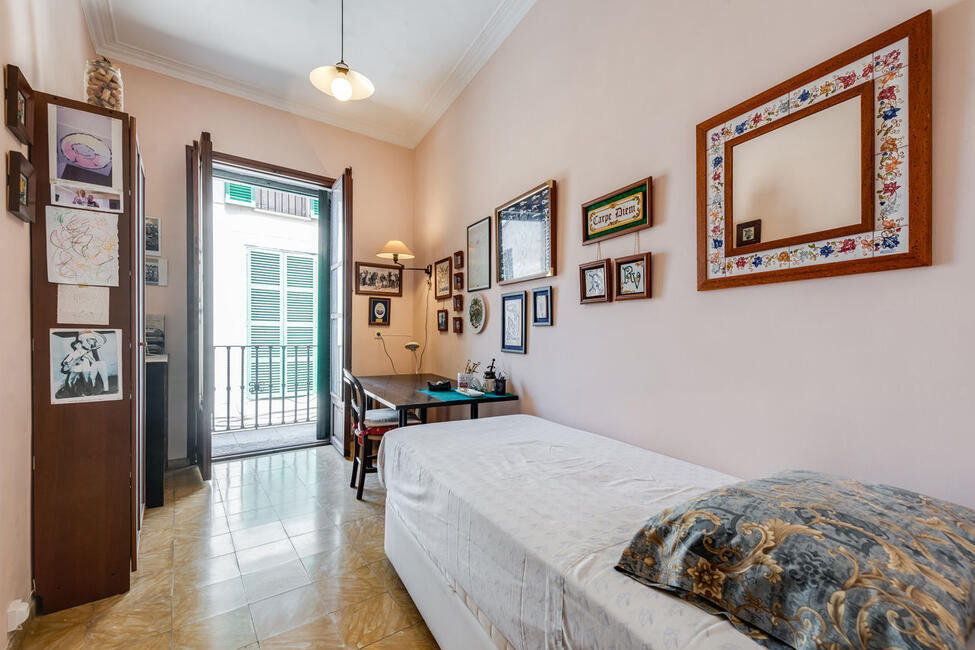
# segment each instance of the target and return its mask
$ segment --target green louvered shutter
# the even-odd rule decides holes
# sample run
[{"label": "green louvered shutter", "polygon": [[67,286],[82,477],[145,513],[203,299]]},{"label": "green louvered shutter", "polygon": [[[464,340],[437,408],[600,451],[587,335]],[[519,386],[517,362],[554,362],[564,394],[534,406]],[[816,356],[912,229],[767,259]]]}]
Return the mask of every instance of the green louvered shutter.
[{"label": "green louvered shutter", "polygon": [[227,181],[224,185],[225,189],[225,200],[229,202],[247,205],[252,207],[255,205],[254,194],[254,188],[249,185]]},{"label": "green louvered shutter", "polygon": [[313,394],[317,391],[316,358],[316,349],[312,347],[316,342],[317,312],[317,258],[311,255],[287,253],[285,257],[286,278],[285,283],[285,319],[284,323],[286,343],[292,347],[288,348],[288,361],[286,379],[288,392],[293,395],[303,395],[309,392]]},{"label": "green louvered shutter", "polygon": [[248,250],[247,289],[248,318],[247,325],[248,361],[248,393],[253,398],[281,395],[281,369],[280,346],[282,342],[282,324],[281,257],[280,253],[270,251]]}]

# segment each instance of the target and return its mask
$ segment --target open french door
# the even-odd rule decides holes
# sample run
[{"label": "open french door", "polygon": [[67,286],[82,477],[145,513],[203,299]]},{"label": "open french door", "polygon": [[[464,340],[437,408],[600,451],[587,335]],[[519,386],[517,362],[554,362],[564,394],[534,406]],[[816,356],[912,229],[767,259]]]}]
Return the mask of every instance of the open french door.
[{"label": "open french door", "polygon": [[319,404],[328,407],[320,410],[319,423],[319,435],[323,433],[323,425],[328,426],[331,433],[331,442],[344,457],[351,447],[350,412],[345,408],[346,398],[342,374],[342,369],[351,369],[351,304],[353,265],[350,259],[352,247],[352,168],[346,168],[344,172],[332,185],[329,228],[326,234],[328,241],[322,257],[329,260],[328,277],[325,281],[331,298],[322,302],[328,318],[320,318],[319,323],[328,323],[328,327],[319,327],[319,350],[324,351],[319,356],[319,377],[329,377],[328,382],[319,381]]}]

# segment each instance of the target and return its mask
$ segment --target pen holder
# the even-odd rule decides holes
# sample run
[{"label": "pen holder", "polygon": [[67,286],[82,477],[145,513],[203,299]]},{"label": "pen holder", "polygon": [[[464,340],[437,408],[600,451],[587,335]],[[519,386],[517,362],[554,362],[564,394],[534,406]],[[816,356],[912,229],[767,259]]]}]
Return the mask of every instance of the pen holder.
[{"label": "pen holder", "polygon": [[496,378],[494,381],[494,394],[499,395],[504,395],[506,392],[506,378]]}]

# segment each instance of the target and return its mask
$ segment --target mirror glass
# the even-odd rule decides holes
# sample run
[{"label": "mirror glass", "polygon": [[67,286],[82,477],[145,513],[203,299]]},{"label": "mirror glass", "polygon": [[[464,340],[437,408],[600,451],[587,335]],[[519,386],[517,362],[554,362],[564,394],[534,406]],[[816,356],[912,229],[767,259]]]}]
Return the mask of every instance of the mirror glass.
[{"label": "mirror glass", "polygon": [[[763,243],[861,223],[862,206],[861,179],[861,97],[856,96],[758,136],[733,145],[732,208],[734,227],[729,229],[735,246]],[[754,226],[744,227],[744,241],[737,235],[738,224],[760,220],[760,234],[757,242]]]}]

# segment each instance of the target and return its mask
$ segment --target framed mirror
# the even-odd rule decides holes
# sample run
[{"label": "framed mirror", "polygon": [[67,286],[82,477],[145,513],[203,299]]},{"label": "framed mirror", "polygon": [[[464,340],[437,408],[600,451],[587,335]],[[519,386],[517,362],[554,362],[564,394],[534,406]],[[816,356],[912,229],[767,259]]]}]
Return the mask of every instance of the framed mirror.
[{"label": "framed mirror", "polygon": [[928,11],[698,125],[697,131],[698,161],[698,290],[926,265],[931,264],[930,65],[931,15]]}]

